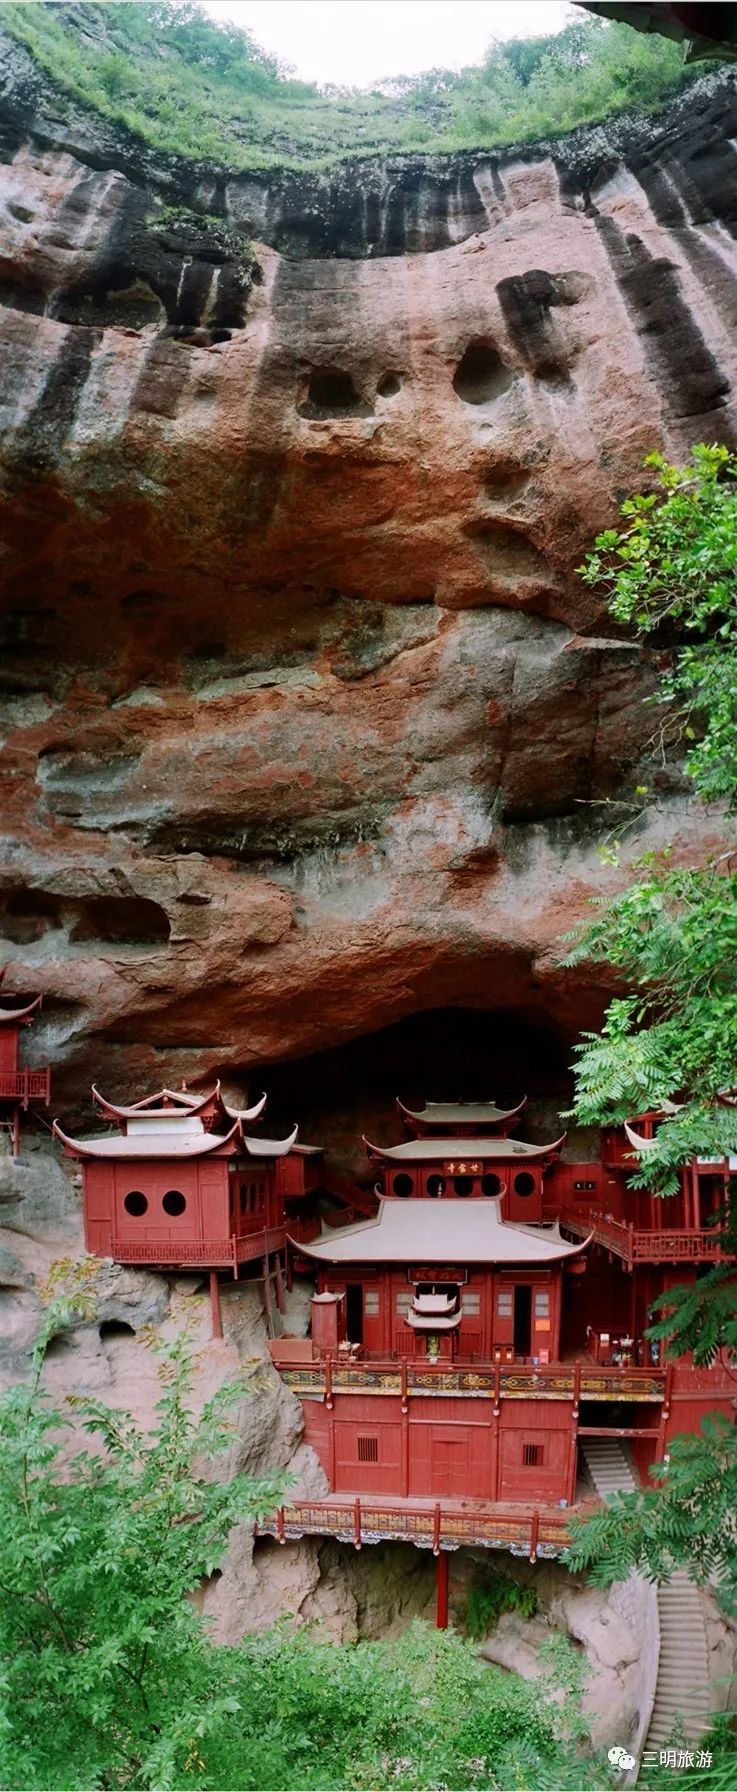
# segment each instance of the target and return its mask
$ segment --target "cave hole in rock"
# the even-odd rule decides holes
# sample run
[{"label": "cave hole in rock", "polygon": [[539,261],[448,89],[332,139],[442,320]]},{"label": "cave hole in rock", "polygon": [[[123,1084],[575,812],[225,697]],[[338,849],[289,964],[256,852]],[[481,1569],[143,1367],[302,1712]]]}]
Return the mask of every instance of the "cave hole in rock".
[{"label": "cave hole in rock", "polygon": [[380,379],[377,385],[377,395],[382,398],[389,398],[395,396],[400,392],[402,384],[401,377],[395,372],[389,371]]},{"label": "cave hole in rock", "polygon": [[482,478],[482,491],[484,496],[491,500],[502,501],[513,499],[522,494],[530,478],[529,470],[510,458],[502,458],[491,463],[486,469]]},{"label": "cave hole in rock", "polygon": [[34,315],[42,315],[46,308],[46,295],[42,289],[20,278],[0,278],[0,306]]},{"label": "cave hole in rock", "polygon": [[485,517],[474,519],[463,527],[463,533],[471,542],[492,575],[513,578],[533,578],[551,583],[554,576],[547,561],[523,528],[510,526],[509,522]]},{"label": "cave hole in rock", "polygon": [[505,394],[517,378],[516,372],[504,363],[494,343],[488,337],[473,338],[467,346],[453,378],[453,388],[459,398],[465,403],[477,406],[492,402]]},{"label": "cave hole in rock", "polygon": [[100,1339],[103,1343],[107,1340],[128,1337],[136,1337],[135,1329],[130,1323],[115,1319],[110,1319],[102,1322],[99,1327],[99,1333]]},{"label": "cave hole in rock", "polygon": [[45,933],[61,924],[61,905],[58,898],[44,891],[17,889],[3,893],[0,897],[0,937],[14,944],[29,944],[41,939]]},{"label": "cave hole in rock", "polygon": [[44,1362],[66,1360],[74,1349],[74,1342],[72,1337],[68,1334],[61,1332],[54,1335],[47,1344],[44,1353]]},{"label": "cave hole in rock", "polygon": [[298,414],[306,419],[323,420],[334,418],[367,417],[373,414],[373,408],[357,390],[352,376],[348,371],[332,366],[314,367],[309,376],[306,395],[297,405]]},{"label": "cave hole in rock", "polygon": [[106,328],[124,328],[139,330],[152,326],[162,328],[167,322],[166,309],[161,299],[146,280],[138,278],[131,279],[123,274],[120,287],[104,281],[84,287],[78,286],[59,296],[53,307],[53,314],[58,321],[70,325],[83,325]]},{"label": "cave hole in rock", "polygon": [[102,897],[90,899],[81,905],[70,932],[70,939],[75,943],[157,944],[169,941],[171,929],[166,911],[152,899],[136,896],[126,897]]},{"label": "cave hole in rock", "polygon": [[[580,1028],[597,1024],[606,1000],[602,991],[587,988],[577,1004],[567,998],[565,1027],[548,1016],[525,970],[510,965],[488,969],[488,986],[517,983],[520,995],[497,1008],[442,1007],[411,1013],[392,1025],[349,1040],[326,1051],[280,1063],[244,1067],[220,1066],[221,1073],[247,1089],[268,1088],[270,1127],[288,1129],[299,1112],[301,1140],[324,1145],[330,1166],[370,1189],[376,1181],[376,1168],[367,1159],[360,1135],[379,1145],[396,1144],[407,1136],[395,1103],[397,1096],[410,1107],[421,1107],[425,1101],[493,1100],[511,1108],[526,1094],[530,1104],[519,1120],[519,1137],[543,1144],[561,1134],[560,1111],[569,1106],[572,1089],[570,1066],[571,1048]],[[393,1192],[406,1199],[411,1190],[395,1184],[407,1174],[397,1165]],[[475,985],[483,981],[483,973],[476,966]],[[440,1196],[442,1178],[431,1192]]]}]

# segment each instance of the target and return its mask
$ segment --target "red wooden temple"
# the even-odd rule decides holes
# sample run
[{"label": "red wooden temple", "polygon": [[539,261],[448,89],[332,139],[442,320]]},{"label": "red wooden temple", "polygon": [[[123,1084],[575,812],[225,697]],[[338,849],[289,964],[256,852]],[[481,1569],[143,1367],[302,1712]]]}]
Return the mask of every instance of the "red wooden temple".
[{"label": "red wooden temple", "polygon": [[202,1267],[209,1270],[215,1336],[222,1336],[217,1269],[229,1269],[236,1279],[243,1265],[258,1262],[263,1274],[267,1319],[273,1331],[272,1278],[279,1310],[284,1310],[283,1283],[287,1223],[299,1235],[301,1198],[314,1186],[317,1148],[297,1145],[297,1127],[284,1139],[261,1138],[247,1129],[262,1116],[266,1096],[247,1109],[236,1109],[224,1102],[219,1083],[205,1094],[164,1089],[125,1107],[109,1101],[93,1088],[93,1097],[105,1118],[117,1126],[117,1132],[79,1139],[66,1135],[55,1121],[53,1130],[69,1154],[82,1163],[86,1246],[91,1253],[122,1263],[185,1269]]},{"label": "red wooden temple", "polygon": [[[4,1007],[0,1004],[0,1122],[10,1133],[13,1158],[17,1158],[20,1152],[20,1135],[21,1113],[29,1108],[31,1102],[49,1103],[51,1090],[51,1072],[48,1066],[30,1069],[20,1065],[20,1031],[34,1020],[41,1006],[42,999],[40,995],[28,1003]],[[5,976],[3,971],[0,975],[0,984]]]},{"label": "red wooden temple", "polygon": [[[491,1103],[429,1103],[417,1110],[398,1104],[405,1136],[393,1145],[365,1141],[375,1192],[354,1188],[322,1167],[319,1149],[298,1144],[296,1128],[283,1140],[258,1136],[265,1098],[242,1110],[227,1105],[218,1086],[204,1094],[166,1089],[125,1107],[92,1094],[114,1131],[82,1140],[55,1133],[82,1166],[87,1247],[123,1263],[209,1270],[214,1328],[220,1336],[219,1273],[261,1274],[273,1362],[304,1407],[305,1435],[324,1465],[330,1491],[324,1499],[283,1508],[260,1528],[278,1537],[328,1534],[360,1543],[402,1535],[434,1549],[438,1562],[438,1622],[447,1621],[447,1552],[465,1542],[552,1556],[565,1548],[568,1509],[594,1496],[581,1478],[600,1439],[626,1450],[629,1466],[643,1481],[677,1432],[694,1431],[708,1411],[734,1412],[737,1380],[725,1361],[698,1370],[687,1356],[666,1364],[645,1336],[652,1300],[722,1256],[722,1238],[714,1221],[737,1160],[695,1161],[682,1172],[680,1194],[666,1201],[628,1187],[629,1174],[666,1114],[650,1113],[602,1133],[598,1157],[579,1163],[564,1158],[565,1135],[540,1145],[518,1138],[525,1103],[506,1110]],[[311,1337],[274,1336],[287,1278],[295,1271],[313,1280]]]},{"label": "red wooden temple", "polygon": [[669,1202],[628,1188],[628,1175],[661,1116],[640,1116],[638,1128],[607,1130],[598,1160],[576,1164],[562,1159],[564,1138],[533,1146],[509,1135],[525,1104],[506,1111],[489,1104],[431,1104],[413,1111],[397,1104],[410,1137],[388,1147],[365,1143],[378,1177],[376,1215],[305,1240],[293,1239],[296,1267],[315,1277],[310,1340],[279,1338],[269,1346],[282,1375],[304,1404],[306,1437],[321,1458],[332,1491],[326,1502],[284,1510],[267,1529],[276,1535],[299,1535],[316,1528],[360,1540],[409,1534],[434,1548],[439,1561],[438,1622],[447,1619],[447,1550],[464,1541],[554,1555],[566,1544],[564,1511],[587,1497],[579,1475],[588,1439],[623,1440],[631,1466],[642,1480],[677,1432],[695,1430],[707,1411],[733,1415],[737,1381],[724,1361],[700,1370],[687,1357],[666,1365],[644,1335],[653,1298],[721,1256],[720,1233],[710,1224],[734,1162],[696,1163],[684,1170],[680,1195]]}]

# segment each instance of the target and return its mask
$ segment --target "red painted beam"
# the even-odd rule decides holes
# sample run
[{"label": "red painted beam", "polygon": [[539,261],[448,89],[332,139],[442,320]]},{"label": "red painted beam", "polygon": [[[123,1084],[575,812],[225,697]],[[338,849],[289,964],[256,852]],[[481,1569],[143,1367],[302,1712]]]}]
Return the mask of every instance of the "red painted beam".
[{"label": "red painted beam", "polygon": [[436,1559],[436,1627],[441,1630],[447,1629],[448,1625],[449,1591],[449,1557],[447,1551],[440,1550]]}]

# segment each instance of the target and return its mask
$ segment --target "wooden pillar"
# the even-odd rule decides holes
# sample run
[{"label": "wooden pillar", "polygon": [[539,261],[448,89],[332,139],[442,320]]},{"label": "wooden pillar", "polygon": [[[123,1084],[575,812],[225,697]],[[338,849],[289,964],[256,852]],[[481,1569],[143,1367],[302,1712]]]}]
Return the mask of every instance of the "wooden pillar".
[{"label": "wooden pillar", "polygon": [[409,1453],[410,1445],[409,1422],[409,1399],[407,1361],[403,1358],[400,1366],[401,1384],[400,1413],[400,1497],[409,1498]]},{"label": "wooden pillar", "polygon": [[567,1483],[567,1497],[569,1505],[575,1504],[575,1499],[577,1476],[577,1453],[578,1449],[577,1440],[580,1403],[581,1365],[578,1361],[574,1367],[573,1401],[571,1412],[571,1432],[569,1442],[569,1453]]},{"label": "wooden pillar", "polygon": [[213,1339],[222,1339],[223,1335],[220,1299],[220,1291],[218,1275],[216,1270],[209,1270],[209,1283],[211,1314],[212,1332]]},{"label": "wooden pillar", "polygon": [[287,1244],[285,1248],[285,1279],[287,1292],[291,1293],[293,1286],[293,1255],[291,1247]]},{"label": "wooden pillar", "polygon": [[447,1629],[448,1625],[449,1579],[449,1561],[448,1552],[441,1549],[436,1557],[436,1627],[441,1630]]},{"label": "wooden pillar", "polygon": [[663,1405],[661,1411],[656,1452],[656,1461],[661,1462],[666,1452],[666,1440],[672,1393],[673,1363],[669,1362],[666,1367]]},{"label": "wooden pillar", "polygon": [[12,1155],[15,1160],[20,1156],[20,1109],[16,1106],[13,1111],[12,1132]]},{"label": "wooden pillar", "polygon": [[328,1409],[329,1413],[328,1460],[328,1475],[331,1493],[336,1490],[336,1426],[334,1409],[332,1403]]},{"label": "wooden pillar", "polygon": [[276,1297],[278,1310],[283,1315],[286,1311],[286,1305],[284,1295],[284,1282],[282,1272],[282,1267],[279,1252],[275,1253],[275,1269]]},{"label": "wooden pillar", "polygon": [[269,1256],[267,1251],[263,1259],[263,1276],[265,1313],[267,1337],[273,1338],[275,1334],[274,1327],[274,1319]]}]

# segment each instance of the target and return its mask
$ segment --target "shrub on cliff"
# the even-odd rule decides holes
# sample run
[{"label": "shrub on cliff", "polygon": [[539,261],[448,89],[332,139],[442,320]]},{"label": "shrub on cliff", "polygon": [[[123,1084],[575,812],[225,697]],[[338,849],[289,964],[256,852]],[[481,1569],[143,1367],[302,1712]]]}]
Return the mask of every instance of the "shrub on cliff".
[{"label": "shrub on cliff", "polygon": [[[0,1784],[26,1792],[87,1792],[91,1787],[147,1789],[199,1786],[210,1792],[307,1792],[313,1788],[424,1787],[575,1788],[580,1785],[580,1663],[561,1643],[545,1678],[533,1687],[480,1663],[462,1639],[418,1625],[397,1642],[338,1649],[286,1624],[270,1635],[248,1637],[238,1649],[214,1647],[190,1596],[222,1559],[233,1525],[272,1508],[281,1491],[277,1483],[210,1479],[201,1466],[234,1440],[229,1411],[239,1387],[223,1388],[196,1419],[191,1411],[193,1360],[184,1339],[159,1352],[161,1391],[155,1428],[148,1436],[129,1415],[77,1396],[66,1401],[78,1431],[69,1434],[69,1413],[55,1409],[40,1385],[45,1344],[66,1315],[55,1307],[40,1338],[31,1383],[11,1389],[0,1402]],[[80,1427],[94,1439],[94,1452],[76,1447]]]},{"label": "shrub on cliff", "polygon": [[[648,1186],[665,1199],[679,1186],[678,1170],[696,1157],[709,1161],[737,1154],[737,877],[733,869],[735,850],[727,850],[703,867],[672,866],[670,851],[640,861],[638,880],[617,899],[603,903],[571,956],[610,963],[620,971],[633,992],[611,1001],[601,1033],[586,1035],[577,1052],[575,1114],[585,1125],[619,1121],[669,1100],[680,1105],[659,1127],[655,1144],[641,1155],[631,1178],[633,1186]],[[632,623],[640,636],[671,642],[656,701],[664,706],[664,734],[682,741],[695,790],[702,800],[723,802],[728,832],[737,806],[737,456],[723,447],[700,445],[682,470],[651,456],[656,488],[622,504],[622,527],[603,532],[581,571],[588,583],[605,586],[616,621]],[[737,1541],[733,1519],[737,1487],[737,1433],[715,1418],[698,1438],[678,1437],[658,1475],[661,1491],[620,1496],[580,1529],[571,1560],[608,1584],[635,1566],[657,1578],[667,1578],[676,1565],[686,1564],[696,1579],[714,1582],[730,1609],[737,1612]],[[657,1320],[650,1330],[673,1356],[692,1351],[697,1365],[737,1353],[737,1282],[733,1263],[723,1262],[654,1303]],[[737,1185],[731,1181],[725,1211],[713,1218],[726,1229],[725,1247],[737,1256]]]}]

